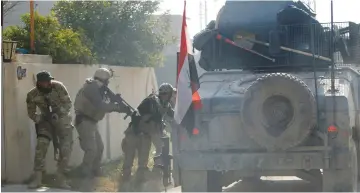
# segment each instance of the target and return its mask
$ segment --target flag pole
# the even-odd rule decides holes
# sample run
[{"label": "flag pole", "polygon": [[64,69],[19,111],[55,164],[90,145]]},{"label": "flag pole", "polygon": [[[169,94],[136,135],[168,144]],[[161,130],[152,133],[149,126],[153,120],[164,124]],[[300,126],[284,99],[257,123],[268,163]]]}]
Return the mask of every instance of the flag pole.
[{"label": "flag pole", "polygon": [[30,0],[30,44],[31,54],[34,54],[35,53],[34,40],[34,1],[32,0]]},{"label": "flag pole", "polygon": [[177,86],[178,81],[179,69],[179,62],[180,52],[177,52],[177,54],[176,58],[177,56],[176,61],[176,88]]}]

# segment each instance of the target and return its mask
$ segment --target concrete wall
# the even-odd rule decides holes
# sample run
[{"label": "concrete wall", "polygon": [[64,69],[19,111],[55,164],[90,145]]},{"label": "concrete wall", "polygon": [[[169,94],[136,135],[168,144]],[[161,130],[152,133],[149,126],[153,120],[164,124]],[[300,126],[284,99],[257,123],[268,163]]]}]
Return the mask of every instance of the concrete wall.
[{"label": "concrete wall", "polygon": [[[2,134],[4,134],[4,146],[5,152],[2,151],[2,157],[5,157],[5,167],[2,167],[2,173],[5,168],[5,178],[7,182],[21,182],[29,177],[32,172],[34,153],[36,142],[35,130],[33,122],[28,118],[25,101],[27,92],[34,87],[34,75],[41,70],[47,70],[51,72],[55,79],[63,82],[69,91],[72,100],[74,100],[76,94],[86,78],[91,77],[99,65],[90,66],[82,65],[60,64],[51,64],[51,58],[47,56],[31,55],[17,55],[17,62],[11,63],[5,63],[3,66],[4,77],[3,75],[4,111],[2,119],[4,124]],[[116,93],[121,93],[124,99],[135,108],[153,89],[157,90],[157,84],[155,74],[153,68],[141,68],[117,67],[111,66],[114,71],[114,76],[110,83],[109,87]],[[121,148],[121,141],[123,137],[123,133],[131,119],[123,120],[124,114],[112,113],[99,123],[99,128],[105,147],[103,161],[112,160],[120,157],[122,153]],[[73,150],[70,162],[70,166],[76,166],[80,164],[82,160],[83,152],[79,146],[78,136],[76,130],[74,130],[74,139]],[[50,145],[46,160],[47,161],[46,172],[54,172],[56,168],[53,158],[53,149]],[[17,78],[17,69],[20,65],[21,69],[26,69],[26,76],[19,80]]]}]

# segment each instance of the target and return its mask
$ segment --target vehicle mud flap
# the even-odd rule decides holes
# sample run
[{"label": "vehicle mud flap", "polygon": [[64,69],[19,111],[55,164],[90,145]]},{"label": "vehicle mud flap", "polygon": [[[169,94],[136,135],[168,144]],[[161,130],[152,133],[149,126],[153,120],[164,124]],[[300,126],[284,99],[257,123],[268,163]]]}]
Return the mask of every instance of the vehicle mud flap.
[{"label": "vehicle mud flap", "polygon": [[347,168],[337,169],[324,169],[323,174],[323,192],[359,192],[357,191],[358,179],[358,167],[357,152],[356,145],[353,139],[350,139],[349,144],[349,151],[348,162],[349,164]]},{"label": "vehicle mud flap", "polygon": [[222,175],[221,172],[214,171],[198,170],[181,170],[181,184],[182,192],[220,192],[222,191],[221,180]]},{"label": "vehicle mud flap", "polygon": [[207,191],[210,192],[222,192],[222,184],[221,186],[222,179],[221,181],[222,176],[221,172],[215,171],[208,171],[207,174]]},{"label": "vehicle mud flap", "polygon": [[270,151],[281,150],[285,150],[298,145],[306,139],[316,124],[316,103],[315,98],[311,91],[304,82],[293,75],[284,73],[273,73],[262,76],[258,79],[249,87],[245,93],[244,100],[242,101],[241,116],[241,120],[242,127],[246,132],[256,143]]}]

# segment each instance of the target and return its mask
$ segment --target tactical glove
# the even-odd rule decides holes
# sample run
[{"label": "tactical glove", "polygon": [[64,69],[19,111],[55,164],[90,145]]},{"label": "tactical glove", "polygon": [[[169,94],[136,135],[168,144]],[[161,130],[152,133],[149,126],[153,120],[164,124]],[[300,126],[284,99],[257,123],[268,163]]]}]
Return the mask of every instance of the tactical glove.
[{"label": "tactical glove", "polygon": [[132,112],[130,107],[123,105],[116,104],[114,111],[119,113],[123,113],[131,115]]},{"label": "tactical glove", "polygon": [[130,107],[128,106],[124,107],[126,108],[126,114],[131,115],[133,113]]}]

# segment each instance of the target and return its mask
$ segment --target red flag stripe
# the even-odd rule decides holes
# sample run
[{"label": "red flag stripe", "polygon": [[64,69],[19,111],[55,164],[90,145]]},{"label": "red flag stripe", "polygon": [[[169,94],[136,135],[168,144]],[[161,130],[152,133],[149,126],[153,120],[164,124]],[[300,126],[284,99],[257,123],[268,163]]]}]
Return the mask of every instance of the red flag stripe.
[{"label": "red flag stripe", "polygon": [[186,1],[184,1],[183,22],[182,20],[181,40],[180,45],[179,61],[178,66],[177,83],[178,81],[179,75],[183,66],[188,53],[187,42],[187,36],[186,29],[187,31],[186,16]]},{"label": "red flag stripe", "polygon": [[194,107],[193,105],[194,110],[198,110],[202,108],[202,105],[201,98],[198,92],[196,91],[192,96],[192,100]]}]

